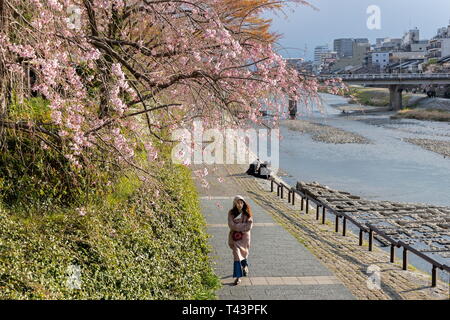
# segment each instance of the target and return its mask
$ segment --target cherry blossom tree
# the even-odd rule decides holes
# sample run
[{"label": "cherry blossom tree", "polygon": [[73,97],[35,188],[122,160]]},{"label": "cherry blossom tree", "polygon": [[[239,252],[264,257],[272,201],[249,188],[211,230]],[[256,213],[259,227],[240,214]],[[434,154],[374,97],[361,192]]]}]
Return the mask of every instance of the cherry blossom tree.
[{"label": "cherry blossom tree", "polygon": [[[133,162],[135,142],[141,139],[144,132],[162,141],[170,140],[163,133],[185,125],[196,119],[202,119],[207,127],[239,126],[249,122],[260,123],[260,110],[266,108],[276,113],[278,118],[289,97],[298,100],[315,95],[318,87],[317,80],[304,77],[288,66],[275,49],[278,36],[269,32],[270,20],[260,17],[264,10],[281,10],[288,5],[307,5],[306,1],[233,0],[30,0],[0,0],[0,73],[6,78],[29,78],[30,69],[34,76],[30,90],[48,100],[52,117],[45,122],[10,119],[6,105],[0,116],[0,128],[25,132],[40,136],[47,147],[58,148],[77,166],[81,167],[89,161],[93,149],[112,154],[122,161]],[[159,159],[155,147],[146,139],[145,144],[150,160]],[[2,81],[0,89],[6,88]]]}]

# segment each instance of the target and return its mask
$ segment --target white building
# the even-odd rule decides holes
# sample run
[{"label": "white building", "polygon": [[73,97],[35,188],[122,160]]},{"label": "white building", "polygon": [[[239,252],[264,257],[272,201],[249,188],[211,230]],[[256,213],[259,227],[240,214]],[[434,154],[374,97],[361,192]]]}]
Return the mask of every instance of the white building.
[{"label": "white building", "polygon": [[419,29],[416,28],[407,32],[406,32],[402,39],[402,46],[405,46],[403,47],[410,45],[414,43],[417,43],[420,39],[420,33]]},{"label": "white building", "polygon": [[426,53],[427,52],[422,52],[419,51],[415,52],[392,52],[390,55],[391,62],[392,61],[396,61],[396,62],[400,61],[413,60],[421,59],[425,59]]},{"label": "white building", "polygon": [[450,23],[449,26],[441,28],[438,29],[436,38],[449,38],[450,36]]},{"label": "white building", "polygon": [[330,49],[327,43],[326,45],[316,46],[314,52],[314,65],[319,66],[322,62],[324,56],[330,52]]},{"label": "white building", "polygon": [[377,41],[375,48],[379,50],[384,51],[398,50],[401,48],[403,40],[399,38],[378,38]]},{"label": "white building", "polygon": [[426,40],[422,40],[415,43],[410,44],[410,51],[415,52],[423,52],[427,51],[428,41]]},{"label": "white building", "polygon": [[378,65],[380,68],[380,70],[384,70],[386,67],[390,62],[390,52],[371,52],[371,61],[372,65]]},{"label": "white building", "polygon": [[438,39],[431,39],[427,48],[427,58],[431,59],[432,58],[442,58],[450,55],[450,38],[442,38]]},{"label": "white building", "polygon": [[437,33],[437,34],[434,38],[430,40],[427,49],[427,59],[438,58],[442,58],[450,55],[450,24],[448,27],[440,28]]}]

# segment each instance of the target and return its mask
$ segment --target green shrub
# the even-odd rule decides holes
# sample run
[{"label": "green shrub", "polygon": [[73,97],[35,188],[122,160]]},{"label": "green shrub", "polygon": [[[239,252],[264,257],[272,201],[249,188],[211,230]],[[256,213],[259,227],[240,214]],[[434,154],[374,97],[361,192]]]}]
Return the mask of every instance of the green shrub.
[{"label": "green shrub", "polygon": [[[34,210],[44,210],[52,206],[59,206],[79,200],[82,195],[93,189],[91,184],[99,182],[104,174],[105,170],[98,168],[93,172],[86,169],[79,171],[74,169],[64,155],[64,145],[59,144],[47,136],[36,133],[31,134],[28,132],[3,128],[0,140],[0,201],[7,207]],[[20,103],[13,93],[12,103],[8,109],[8,121],[14,121],[38,123],[49,131],[56,130],[50,123],[50,110],[48,101],[40,97],[25,99]],[[43,139],[52,144],[53,148],[44,143]]]},{"label": "green shrub", "polygon": [[12,120],[23,121],[27,120],[31,120],[42,123],[49,123],[51,118],[50,117],[51,110],[49,107],[50,102],[41,97],[35,97],[26,99],[25,98],[21,104],[13,94],[13,103],[9,107],[8,117]]},{"label": "green shrub", "polygon": [[56,150],[52,148],[44,148],[37,137],[6,129],[2,139],[3,143],[0,147],[0,200],[6,208],[21,210],[45,210],[55,206],[63,206],[85,201],[85,198],[93,194],[95,195],[111,173],[105,167],[86,167],[81,170],[76,170],[63,154],[63,150]]},{"label": "green shrub", "polygon": [[[34,215],[0,210],[0,299],[211,299],[215,298],[214,291],[219,287],[219,280],[213,272],[208,255],[209,250],[204,219],[200,212],[197,193],[187,168],[168,164],[158,172],[158,177],[165,182],[159,198],[152,197],[154,190],[146,183],[127,183],[125,178],[118,179],[117,185],[123,188],[116,189],[114,184],[111,193],[103,199],[85,205],[83,209],[86,213],[83,217],[77,209],[61,209],[45,215]],[[69,269],[72,265],[81,267],[81,289],[68,288]],[[120,202],[110,200],[120,198]]]},{"label": "green shrub", "polygon": [[[0,299],[213,299],[220,282],[212,270],[204,218],[200,211],[198,196],[189,168],[169,162],[170,146],[156,144],[161,151],[160,156],[165,159],[163,166],[148,164],[141,149],[136,150],[146,170],[154,176],[152,180],[144,179],[145,173],[130,167],[114,172],[101,167],[91,168],[84,171],[75,171],[61,154],[52,149],[41,149],[34,137],[16,135],[5,137],[6,144],[0,156]],[[72,267],[80,268],[80,290],[69,286]],[[159,185],[159,195],[155,195],[155,187]]]}]

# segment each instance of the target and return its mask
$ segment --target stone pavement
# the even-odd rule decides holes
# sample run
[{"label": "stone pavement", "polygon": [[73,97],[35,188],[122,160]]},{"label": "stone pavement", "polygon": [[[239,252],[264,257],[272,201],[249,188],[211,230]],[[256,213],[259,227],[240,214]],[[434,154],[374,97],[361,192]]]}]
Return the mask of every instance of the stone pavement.
[{"label": "stone pavement", "polygon": [[[389,252],[383,250],[375,245],[372,251],[368,251],[367,241],[365,239],[363,246],[359,246],[358,235],[347,229],[347,235],[343,237],[341,232],[335,232],[334,217],[328,213],[326,223],[316,220],[315,208],[310,206],[309,210],[310,214],[306,214],[305,210],[301,211],[301,202],[298,198],[294,206],[285,199],[278,198],[276,191],[271,192],[270,181],[241,174],[247,168],[240,166],[227,166],[228,175],[231,176],[240,189],[245,191],[252,196],[253,201],[263,208],[281,225],[332,271],[335,275],[352,293],[358,299],[367,299],[372,300],[383,299],[403,299],[426,300],[431,299],[446,300],[450,299],[450,282],[448,273],[441,274],[444,281],[438,280],[437,287],[431,287],[431,276],[409,265],[407,270],[403,270],[400,257],[395,263],[390,263]],[[378,269],[378,275],[379,285],[375,286],[369,283],[369,268],[373,276],[373,269]],[[377,280],[372,276],[371,280]],[[401,256],[400,252],[396,253]]]},{"label": "stone pavement", "polygon": [[[201,179],[194,176],[201,199],[201,206],[208,225],[207,230],[211,236],[210,243],[213,249],[212,255],[215,261],[215,272],[221,278],[223,286],[217,293],[219,299],[233,300],[296,299],[294,300],[356,299],[353,295],[331,271],[303,245],[286,230],[276,222],[270,214],[253,200],[251,194],[242,190],[224,166],[217,166],[215,171],[212,166],[207,166],[209,173],[205,179],[209,185],[208,189],[201,186]],[[243,282],[237,286],[232,286],[233,260],[231,249],[227,245],[228,230],[227,219],[227,212],[231,208],[233,199],[236,194],[240,194],[246,198],[253,211],[255,224],[252,230],[252,239],[249,258],[249,278],[242,278]],[[199,166],[192,169],[204,169]],[[225,180],[219,181],[219,176]]]}]

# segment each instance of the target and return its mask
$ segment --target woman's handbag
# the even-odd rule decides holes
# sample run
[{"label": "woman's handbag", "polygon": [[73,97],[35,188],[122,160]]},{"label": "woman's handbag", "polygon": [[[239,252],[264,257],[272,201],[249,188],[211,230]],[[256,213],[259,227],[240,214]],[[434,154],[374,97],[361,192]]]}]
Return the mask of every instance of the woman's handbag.
[{"label": "woman's handbag", "polygon": [[243,233],[241,232],[233,231],[232,234],[232,239],[235,241],[241,240],[243,236]]}]

